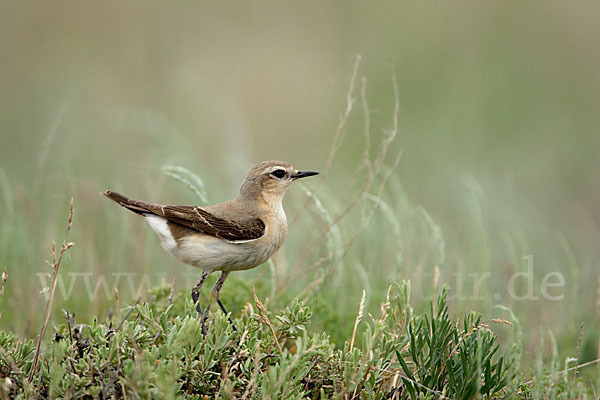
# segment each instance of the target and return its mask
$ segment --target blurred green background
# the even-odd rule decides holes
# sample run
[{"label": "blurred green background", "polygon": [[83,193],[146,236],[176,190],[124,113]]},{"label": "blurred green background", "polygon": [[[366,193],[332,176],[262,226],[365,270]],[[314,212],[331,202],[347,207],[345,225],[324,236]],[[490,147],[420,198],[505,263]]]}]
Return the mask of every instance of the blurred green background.
[{"label": "blurred green background", "polygon": [[[352,111],[345,127],[346,136],[323,180],[304,183],[315,190],[322,207],[315,206],[300,187],[290,189],[285,204],[290,222],[300,214],[274,264],[232,276],[225,286],[223,298],[240,306],[251,299],[244,282],[256,283],[272,307],[282,307],[323,274],[323,267],[308,267],[323,258],[336,272],[310,291],[316,329],[323,327],[339,341],[350,336],[362,290],[366,288],[370,310],[376,310],[391,282],[411,278],[415,304],[425,304],[441,284],[449,284],[453,314],[479,310],[489,318],[509,318],[497,305],[511,306],[523,326],[526,351],[537,351],[541,336],[552,330],[564,355],[574,355],[581,321],[585,322],[582,362],[597,357],[600,241],[600,133],[600,3],[587,1],[325,2],[188,2],[166,5],[156,2],[1,2],[0,6],[0,202],[0,265],[10,273],[4,297],[0,297],[0,327],[33,337],[38,331],[44,299],[39,274],[49,272],[46,264],[51,240],[62,241],[70,197],[75,197],[75,222],[69,238],[76,244],[61,269],[68,290],[72,273],[89,274],[93,288],[106,275],[110,289],[90,300],[81,274],[67,299],[57,296],[54,312],[58,320],[61,308],[73,309],[82,320],[105,316],[114,305],[114,273],[133,273],[136,286],[148,275],[152,286],[177,277],[176,287],[190,289],[197,273],[166,255],[142,220],[109,202],[99,194],[107,188],[153,202],[199,204],[198,197],[160,170],[165,165],[181,166],[195,172],[204,182],[211,204],[233,197],[250,166],[265,159],[285,159],[301,169],[323,170],[340,119],[357,55],[361,55]],[[370,191],[383,202],[364,231],[357,232],[365,210],[372,210],[374,198],[364,197],[311,255],[304,274],[278,296],[272,286],[288,278],[305,246],[319,234],[357,192],[366,175],[355,173],[365,148],[364,115],[360,94],[365,82],[371,127],[371,157],[393,122],[393,72],[397,77],[400,107],[399,131],[376,178],[379,184],[398,153],[404,154],[380,194]],[[534,256],[532,285],[538,300],[511,300],[507,288],[513,273],[528,270],[523,256]],[[553,271],[564,277],[565,286],[548,290],[560,300],[545,299],[539,290],[544,277]],[[123,277],[118,286],[121,307],[132,302],[137,296]],[[334,263],[335,249],[343,249],[343,262]],[[529,284],[519,279],[518,294],[526,293]],[[473,283],[487,273],[479,288]]]}]

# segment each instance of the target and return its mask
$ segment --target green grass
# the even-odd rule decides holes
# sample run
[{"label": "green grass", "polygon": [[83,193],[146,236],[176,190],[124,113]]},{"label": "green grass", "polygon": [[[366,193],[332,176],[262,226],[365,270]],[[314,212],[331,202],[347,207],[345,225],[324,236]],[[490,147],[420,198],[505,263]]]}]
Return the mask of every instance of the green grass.
[{"label": "green grass", "polygon": [[[207,335],[202,335],[202,325],[187,291],[174,292],[171,286],[156,287],[149,294],[149,300],[122,309],[103,320],[95,318],[88,322],[77,321],[74,315],[65,310],[63,321],[54,328],[55,332],[44,344],[39,365],[31,379],[27,378],[31,371],[35,352],[35,341],[20,339],[9,332],[0,332],[0,372],[3,377],[0,386],[1,398],[232,398],[334,398],[397,399],[546,398],[566,399],[582,396],[586,390],[580,379],[566,371],[559,371],[556,353],[550,363],[539,362],[535,378],[530,381],[519,367],[523,357],[518,339],[510,346],[501,346],[494,331],[498,324],[512,324],[505,320],[484,321],[481,315],[471,312],[456,318],[450,317],[447,305],[447,289],[443,288],[427,312],[415,313],[410,304],[410,282],[391,285],[377,315],[363,315],[363,301],[355,321],[362,329],[337,346],[326,331],[315,330],[311,321],[314,315],[309,306],[295,299],[281,311],[257,312],[264,307],[258,298],[252,305],[248,302],[235,322],[239,330],[234,331],[221,311],[209,315]],[[250,290],[246,284],[237,281],[238,289]],[[518,324],[510,329],[519,331]]]},{"label": "green grass", "polygon": [[381,306],[381,314],[356,319],[363,329],[355,341],[349,338],[340,347],[334,344],[327,332],[315,331],[311,325],[313,314],[309,307],[296,300],[279,312],[258,313],[254,307],[262,304],[247,305],[236,322],[238,330],[234,331],[221,311],[211,315],[206,336],[187,292],[172,293],[169,286],[154,289],[150,294],[152,300],[122,309],[125,316],[83,323],[67,312],[52,338],[45,343],[38,372],[28,381],[36,344],[31,340],[21,340],[6,332],[0,333],[2,383],[0,393],[5,398],[79,398],[83,397],[110,398],[345,398],[357,396],[367,399],[512,398],[571,398],[582,394],[581,389],[568,377],[541,369],[543,382],[528,382],[519,369],[520,353],[508,351],[499,345],[493,329],[476,313],[469,313],[457,319],[450,318],[446,302],[447,290],[443,289],[429,311],[422,314],[415,313],[409,304],[410,286],[408,282],[391,287]]}]

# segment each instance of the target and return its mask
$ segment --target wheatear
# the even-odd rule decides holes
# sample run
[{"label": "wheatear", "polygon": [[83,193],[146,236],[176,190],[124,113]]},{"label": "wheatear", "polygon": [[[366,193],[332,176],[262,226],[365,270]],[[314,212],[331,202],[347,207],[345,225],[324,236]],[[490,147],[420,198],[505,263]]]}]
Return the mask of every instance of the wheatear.
[{"label": "wheatear", "polygon": [[[192,290],[191,295],[199,315],[203,315],[198,302],[199,292],[207,277],[215,271],[223,271],[212,290],[212,295],[226,316],[227,311],[218,294],[231,271],[251,269],[260,265],[269,259],[281,246],[287,233],[287,220],[282,205],[282,200],[290,184],[297,179],[319,174],[313,171],[299,171],[289,164],[281,161],[266,161],[253,166],[242,185],[238,197],[220,204],[205,207],[161,205],[130,199],[118,193],[107,190],[104,195],[124,207],[143,216],[159,237],[162,247],[182,262],[199,268],[203,270],[200,278]],[[205,310],[203,323],[206,317],[209,306]]]}]

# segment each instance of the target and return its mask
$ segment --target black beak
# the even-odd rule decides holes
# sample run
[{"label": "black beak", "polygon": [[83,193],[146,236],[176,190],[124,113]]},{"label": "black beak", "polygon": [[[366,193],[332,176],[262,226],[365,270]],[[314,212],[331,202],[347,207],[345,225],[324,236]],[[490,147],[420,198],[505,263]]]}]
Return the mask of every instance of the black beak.
[{"label": "black beak", "polygon": [[292,177],[294,178],[292,179],[296,179],[312,176],[319,174],[318,172],[312,171],[298,171],[296,175]]}]

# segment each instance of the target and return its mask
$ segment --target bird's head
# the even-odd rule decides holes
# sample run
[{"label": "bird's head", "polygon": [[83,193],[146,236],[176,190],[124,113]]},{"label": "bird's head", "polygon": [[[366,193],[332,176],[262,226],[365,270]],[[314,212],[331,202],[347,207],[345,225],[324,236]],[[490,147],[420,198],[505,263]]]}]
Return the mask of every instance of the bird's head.
[{"label": "bird's head", "polygon": [[267,202],[276,201],[281,201],[291,183],[298,179],[319,174],[318,172],[310,171],[299,171],[288,163],[281,161],[266,161],[258,164],[253,167],[244,181],[240,190],[241,197],[250,197],[257,198],[261,195]]}]

